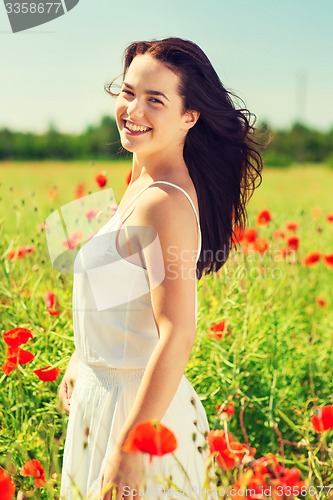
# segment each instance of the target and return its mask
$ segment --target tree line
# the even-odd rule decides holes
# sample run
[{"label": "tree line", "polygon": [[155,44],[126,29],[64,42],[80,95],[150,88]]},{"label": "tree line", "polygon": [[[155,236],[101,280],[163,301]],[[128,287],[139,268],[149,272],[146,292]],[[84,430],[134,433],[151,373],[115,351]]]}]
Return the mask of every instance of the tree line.
[{"label": "tree line", "polygon": [[[129,155],[122,149],[114,117],[104,116],[97,125],[89,126],[80,134],[61,133],[51,124],[45,133],[40,134],[29,132],[12,131],[7,128],[0,129],[0,160],[50,160],[56,159],[63,160],[82,159],[87,160],[112,159]],[[262,123],[257,127],[261,139],[269,137],[269,143],[265,148],[263,152],[266,166],[287,166],[293,163],[309,163],[324,162],[333,166],[333,127],[327,133],[313,129],[301,123],[295,123],[288,129],[280,130],[272,128],[268,123]]]},{"label": "tree line", "polygon": [[269,166],[287,166],[293,163],[326,163],[333,167],[333,126],[329,131],[325,132],[316,130],[296,121],[289,129],[280,130],[272,129],[266,122],[260,125],[263,136],[270,137],[270,141],[264,152],[265,164]]}]

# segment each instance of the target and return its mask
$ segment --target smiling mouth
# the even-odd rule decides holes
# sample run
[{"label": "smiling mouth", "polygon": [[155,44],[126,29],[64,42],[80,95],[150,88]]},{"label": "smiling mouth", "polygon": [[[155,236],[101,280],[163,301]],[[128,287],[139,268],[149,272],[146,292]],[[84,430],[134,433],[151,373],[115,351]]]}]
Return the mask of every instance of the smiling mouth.
[{"label": "smiling mouth", "polygon": [[142,134],[148,132],[153,129],[142,125],[137,125],[130,122],[126,120],[124,120],[124,128],[128,131],[135,134]]}]

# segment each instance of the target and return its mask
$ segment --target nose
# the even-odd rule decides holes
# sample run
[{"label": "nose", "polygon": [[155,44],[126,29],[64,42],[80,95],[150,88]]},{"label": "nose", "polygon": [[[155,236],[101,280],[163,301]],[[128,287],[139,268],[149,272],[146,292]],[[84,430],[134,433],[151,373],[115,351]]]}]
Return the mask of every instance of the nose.
[{"label": "nose", "polygon": [[142,106],[137,98],[135,98],[128,104],[127,109],[128,118],[132,118],[135,119],[140,118],[143,116],[144,112]]}]

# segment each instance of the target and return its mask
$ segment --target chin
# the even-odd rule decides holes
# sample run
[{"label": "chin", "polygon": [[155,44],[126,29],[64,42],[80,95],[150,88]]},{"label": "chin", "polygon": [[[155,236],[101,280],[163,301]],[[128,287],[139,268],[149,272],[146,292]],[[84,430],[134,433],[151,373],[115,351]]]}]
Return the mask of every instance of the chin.
[{"label": "chin", "polygon": [[134,144],[130,141],[125,139],[121,139],[121,144],[123,148],[127,151],[131,153],[143,153],[147,152],[143,145]]},{"label": "chin", "polygon": [[124,149],[129,152],[134,153],[136,148],[126,140],[121,140],[121,144]]}]

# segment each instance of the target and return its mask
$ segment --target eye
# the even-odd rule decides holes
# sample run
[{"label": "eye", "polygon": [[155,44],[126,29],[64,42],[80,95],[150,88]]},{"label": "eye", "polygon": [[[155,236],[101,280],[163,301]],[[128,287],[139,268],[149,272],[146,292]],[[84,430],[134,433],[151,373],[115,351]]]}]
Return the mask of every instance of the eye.
[{"label": "eye", "polygon": [[133,92],[130,91],[126,89],[122,89],[122,92],[128,95],[134,96]]},{"label": "eye", "polygon": [[149,101],[155,104],[163,104],[163,102],[155,98],[150,98]]}]

